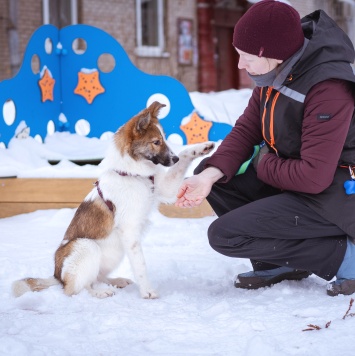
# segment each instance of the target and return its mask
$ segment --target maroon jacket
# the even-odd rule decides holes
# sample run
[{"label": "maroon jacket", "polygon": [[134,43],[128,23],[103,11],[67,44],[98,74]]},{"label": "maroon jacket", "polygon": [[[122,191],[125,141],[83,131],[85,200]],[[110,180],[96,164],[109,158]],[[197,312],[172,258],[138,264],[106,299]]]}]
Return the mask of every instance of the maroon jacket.
[{"label": "maroon jacket", "polygon": [[[301,134],[300,158],[280,158],[274,153],[269,153],[263,157],[258,167],[258,178],[268,184],[283,190],[315,194],[322,192],[332,183],[349,128],[354,108],[354,99],[346,81],[340,80],[328,80],[315,85],[307,94],[304,104],[304,113]],[[231,132],[223,141],[213,156],[206,162],[206,166],[213,166],[219,168],[225,175],[219,182],[227,182],[235,175],[242,163],[248,159],[253,151],[253,146],[259,143],[263,140],[260,112],[260,87],[254,89],[248,105],[243,114],[237,121]],[[326,122],[319,119],[319,113],[327,113],[333,117]]]},{"label": "maroon jacket", "polygon": [[350,64],[354,62],[355,54],[354,48],[350,40],[328,15],[321,10],[317,10],[301,19],[305,39],[304,48],[284,63],[272,86],[255,88],[245,112],[237,121],[231,132],[224,140],[214,155],[205,164],[216,167],[225,173],[220,182],[226,182],[234,176],[241,164],[249,158],[254,146],[264,140],[271,151],[262,158],[257,168],[258,178],[267,184],[283,190],[295,192],[307,205],[328,221],[334,223],[350,236],[355,237],[355,194],[346,194],[343,184],[351,179],[348,168],[350,165],[355,171],[355,130],[354,101],[355,76]]}]

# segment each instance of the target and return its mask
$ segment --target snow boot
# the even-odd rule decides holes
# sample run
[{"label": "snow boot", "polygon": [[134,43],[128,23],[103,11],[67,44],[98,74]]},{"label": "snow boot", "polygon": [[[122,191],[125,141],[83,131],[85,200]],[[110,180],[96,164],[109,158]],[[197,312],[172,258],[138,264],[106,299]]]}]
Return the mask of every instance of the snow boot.
[{"label": "snow boot", "polygon": [[342,263],[336,275],[336,280],[332,282],[327,285],[327,294],[330,296],[336,296],[340,294],[345,295],[352,295],[355,291],[355,245],[349,237],[347,243],[347,249]]},{"label": "snow boot", "polygon": [[279,283],[285,280],[300,280],[306,278],[312,274],[311,272],[307,271],[294,269],[289,267],[280,267],[271,270],[253,271],[248,272],[239,274],[235,280],[234,285],[236,288],[251,289],[256,289],[264,287],[268,287],[274,284]]}]

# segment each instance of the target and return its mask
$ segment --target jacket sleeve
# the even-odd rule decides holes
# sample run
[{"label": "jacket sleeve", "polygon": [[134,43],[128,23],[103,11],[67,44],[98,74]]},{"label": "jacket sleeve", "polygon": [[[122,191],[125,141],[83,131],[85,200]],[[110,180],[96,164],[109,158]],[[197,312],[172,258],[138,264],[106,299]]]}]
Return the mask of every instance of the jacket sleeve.
[{"label": "jacket sleeve", "polygon": [[266,154],[258,166],[258,178],[268,184],[280,189],[306,193],[317,194],[329,187],[332,182],[350,125],[354,108],[354,99],[348,82],[340,80],[327,80],[314,86],[306,96],[301,141],[300,159],[282,159],[271,153]]},{"label": "jacket sleeve", "polygon": [[235,175],[242,163],[248,159],[253,152],[253,146],[260,143],[263,140],[261,131],[260,120],[260,88],[257,87],[253,90],[252,95],[244,112],[239,118],[231,131],[222,142],[216,151],[206,162],[205,167],[212,166],[218,168],[224,173],[224,176],[218,182],[227,182]]}]

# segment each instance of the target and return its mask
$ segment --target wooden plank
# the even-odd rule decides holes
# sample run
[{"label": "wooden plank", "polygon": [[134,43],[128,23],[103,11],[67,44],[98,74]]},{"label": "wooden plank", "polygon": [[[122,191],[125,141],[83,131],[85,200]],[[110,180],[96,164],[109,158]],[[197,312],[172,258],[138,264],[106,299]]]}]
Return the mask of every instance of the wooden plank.
[{"label": "wooden plank", "polygon": [[93,187],[94,179],[69,178],[57,179],[48,179],[44,178],[40,179],[34,178],[9,178],[7,179],[0,179],[0,202],[36,202],[51,203],[55,202],[60,203],[74,203],[81,202]]},{"label": "wooden plank", "polygon": [[[5,179],[0,179],[0,218],[8,217],[14,215],[32,212],[37,210],[48,209],[75,208],[79,206],[82,201],[92,188],[95,179],[80,178],[58,179],[36,178],[9,178]],[[168,217],[181,218],[197,218],[214,215],[213,211],[207,201],[204,201],[199,207],[183,209],[170,205],[161,204],[159,210],[162,214]]]},{"label": "wooden plank", "polygon": [[0,218],[4,218],[9,217],[20,214],[28,213],[33,212],[38,210],[51,209],[74,208],[78,207],[79,203],[36,203],[0,203]]},{"label": "wooden plank", "polygon": [[215,214],[214,213],[211,207],[205,199],[202,204],[200,206],[192,208],[180,208],[173,205],[171,205],[161,204],[159,207],[159,211],[164,215],[168,217],[177,218],[199,218],[207,216],[211,216]]},{"label": "wooden plank", "polygon": [[[33,212],[39,210],[52,209],[73,208],[77,208],[81,202],[75,203],[54,203],[56,202],[48,203],[41,202],[19,203],[7,202],[5,203],[0,203],[0,218],[10,217],[15,215]],[[164,204],[160,205],[159,210],[162,214],[168,217],[175,218],[199,218],[207,216],[211,216],[214,214],[213,211],[207,202],[203,202],[201,206],[193,208],[188,208],[184,209],[176,207],[173,205],[166,205]]]}]

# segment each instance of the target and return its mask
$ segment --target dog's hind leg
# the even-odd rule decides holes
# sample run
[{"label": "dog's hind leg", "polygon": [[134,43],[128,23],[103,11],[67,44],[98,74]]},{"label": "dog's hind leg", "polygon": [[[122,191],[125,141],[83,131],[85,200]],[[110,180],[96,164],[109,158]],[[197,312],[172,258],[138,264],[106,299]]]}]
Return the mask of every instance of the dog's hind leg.
[{"label": "dog's hind leg", "polygon": [[114,295],[113,291],[109,289],[105,290],[95,290],[92,286],[97,280],[100,265],[101,255],[101,251],[96,242],[90,239],[80,238],[75,241],[71,252],[65,259],[63,263],[62,273],[61,273],[64,289],[64,293],[69,296],[77,294],[84,289],[87,289],[91,295],[99,298],[103,298]]},{"label": "dog's hind leg", "polygon": [[118,277],[114,278],[107,277],[112,272],[119,266],[122,261],[124,257],[124,250],[122,245],[118,234],[116,230],[113,230],[109,236],[104,241],[100,241],[99,244],[101,251],[101,258],[100,271],[98,277],[98,281],[106,284],[111,285],[117,288],[123,288],[133,283],[130,279],[122,278]]}]

